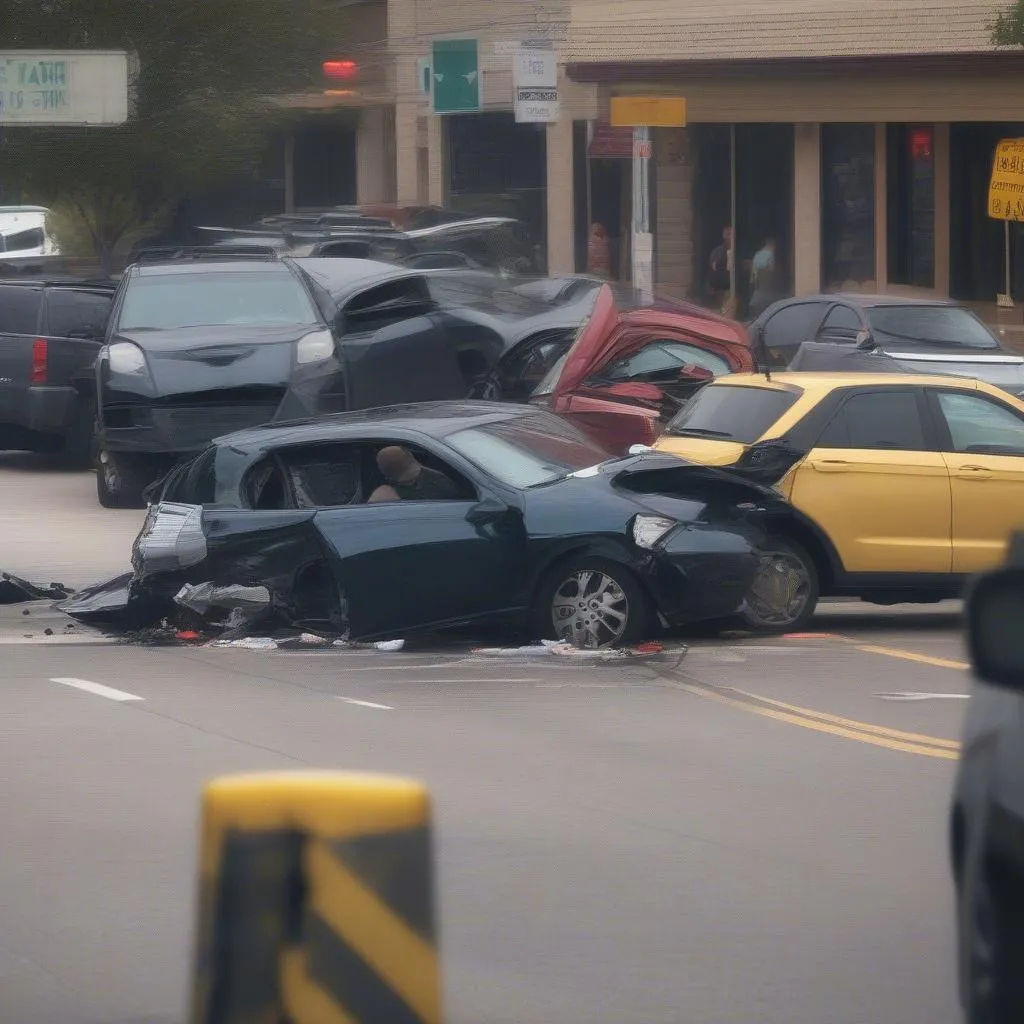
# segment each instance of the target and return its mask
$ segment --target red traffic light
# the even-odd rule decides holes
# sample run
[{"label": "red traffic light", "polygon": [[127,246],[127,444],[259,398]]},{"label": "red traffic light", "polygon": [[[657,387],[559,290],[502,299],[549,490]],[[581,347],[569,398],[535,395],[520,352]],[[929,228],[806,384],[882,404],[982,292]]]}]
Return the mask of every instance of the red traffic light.
[{"label": "red traffic light", "polygon": [[348,60],[328,60],[323,62],[322,67],[325,77],[334,81],[344,81],[349,82],[356,78],[358,71],[357,65],[354,61]]}]

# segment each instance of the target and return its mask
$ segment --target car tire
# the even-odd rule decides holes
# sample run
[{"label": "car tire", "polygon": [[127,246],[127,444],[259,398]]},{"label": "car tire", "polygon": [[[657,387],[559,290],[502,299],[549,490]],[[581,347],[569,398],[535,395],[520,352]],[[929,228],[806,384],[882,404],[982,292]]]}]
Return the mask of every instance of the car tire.
[{"label": "car tire", "polygon": [[121,453],[114,453],[98,448],[95,459],[97,495],[99,503],[102,507],[112,509],[138,509],[145,508],[146,504],[142,496],[144,490],[149,483],[151,474],[147,473],[141,459],[137,456]]},{"label": "car tire", "polygon": [[[627,567],[610,559],[582,556],[561,563],[547,573],[537,591],[531,616],[534,633],[545,639],[566,641],[590,649],[630,645],[644,639],[652,621],[649,599],[637,579]],[[581,585],[586,588],[583,594],[579,593]]]},{"label": "car tire", "polygon": [[1009,898],[995,888],[991,871],[980,865],[962,890],[960,912],[963,974],[962,979],[962,1000],[967,1024],[1016,1024],[1024,1019],[1024,981],[1021,974],[1021,964],[1024,953],[1024,923],[1021,913],[1021,893]]},{"label": "car tire", "polygon": [[803,547],[788,538],[772,536],[763,547],[761,564],[737,617],[742,628],[759,633],[780,633],[801,631],[811,621],[819,598],[819,579],[814,561]]}]

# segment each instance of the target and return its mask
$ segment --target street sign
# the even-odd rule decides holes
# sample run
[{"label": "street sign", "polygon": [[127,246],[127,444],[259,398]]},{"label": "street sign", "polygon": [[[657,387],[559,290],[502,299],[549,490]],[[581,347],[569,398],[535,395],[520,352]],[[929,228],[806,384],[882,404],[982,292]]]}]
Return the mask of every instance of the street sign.
[{"label": "street sign", "polygon": [[996,150],[990,182],[988,202],[989,216],[994,219],[1009,221],[1024,222],[1024,139],[1007,139],[999,142]]},{"label": "street sign", "polygon": [[589,147],[589,156],[593,159],[632,159],[634,154],[634,143],[632,127],[614,127],[606,123],[599,123],[594,126]]},{"label": "street sign", "polygon": [[103,51],[0,51],[0,125],[98,126],[124,124],[128,118],[128,57],[125,52]]},{"label": "street sign", "polygon": [[517,123],[551,123],[558,120],[559,110],[557,82],[557,54],[553,49],[523,48],[516,53],[513,66],[515,119]]},{"label": "street sign", "polygon": [[652,127],[685,127],[687,123],[686,116],[686,101],[684,97],[674,96],[622,96],[610,98],[610,122],[613,126]]},{"label": "street sign", "polygon": [[450,39],[433,41],[431,68],[431,107],[434,113],[443,114],[474,112],[482,110],[482,94],[477,39]]}]

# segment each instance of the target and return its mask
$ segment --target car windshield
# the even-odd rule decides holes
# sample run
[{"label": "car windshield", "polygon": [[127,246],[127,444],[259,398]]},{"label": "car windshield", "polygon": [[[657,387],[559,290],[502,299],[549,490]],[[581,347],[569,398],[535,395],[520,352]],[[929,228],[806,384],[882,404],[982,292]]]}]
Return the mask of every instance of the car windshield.
[{"label": "car windshield", "polygon": [[750,444],[758,440],[797,400],[802,392],[798,389],[788,390],[740,386],[716,386],[711,384],[698,391],[669,423],[665,433],[675,436],[699,436]]},{"label": "car windshield", "polygon": [[927,345],[932,344],[979,349],[998,350],[1001,346],[985,325],[969,310],[956,306],[894,305],[873,307],[868,310],[868,318],[873,333],[904,343]]},{"label": "car windshield", "polygon": [[598,446],[568,424],[551,417],[524,420],[504,421],[458,431],[445,439],[449,445],[505,485],[519,489],[534,487],[564,478],[571,473],[598,465],[608,460],[612,454]]},{"label": "car windshield", "polygon": [[312,303],[300,282],[287,272],[206,273],[141,276],[128,287],[119,321],[119,330],[165,330],[218,325],[315,325],[318,321]]}]

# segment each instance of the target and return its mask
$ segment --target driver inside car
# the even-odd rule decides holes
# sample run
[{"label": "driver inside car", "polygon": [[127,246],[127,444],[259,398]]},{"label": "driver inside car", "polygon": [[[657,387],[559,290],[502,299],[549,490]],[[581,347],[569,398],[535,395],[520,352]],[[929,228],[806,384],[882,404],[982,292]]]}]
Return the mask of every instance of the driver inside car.
[{"label": "driver inside car", "polygon": [[368,503],[401,500],[458,500],[461,496],[457,487],[445,474],[422,466],[407,448],[399,446],[388,446],[379,450],[376,459],[379,471],[387,482],[377,487],[368,498]]}]

